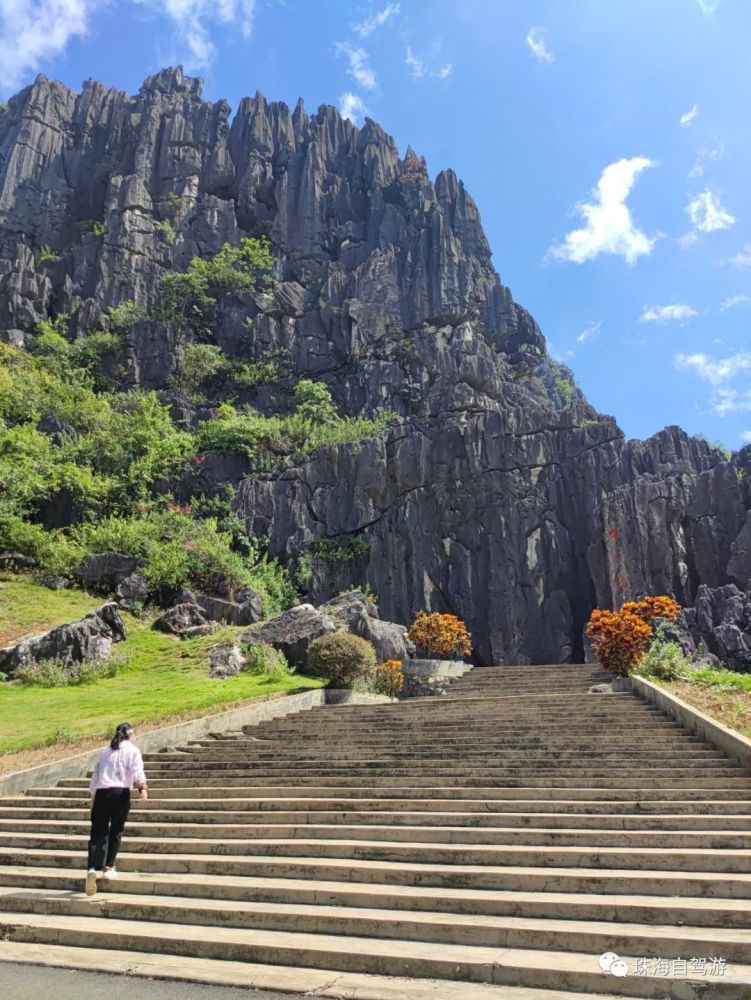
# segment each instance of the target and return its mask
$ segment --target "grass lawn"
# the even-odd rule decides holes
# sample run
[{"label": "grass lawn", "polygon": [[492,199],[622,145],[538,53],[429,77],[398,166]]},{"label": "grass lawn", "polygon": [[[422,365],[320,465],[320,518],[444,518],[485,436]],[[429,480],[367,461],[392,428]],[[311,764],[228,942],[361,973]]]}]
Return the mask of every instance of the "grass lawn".
[{"label": "grass lawn", "polygon": [[674,695],[710,717],[751,740],[751,675],[746,675],[748,687],[721,689],[684,681],[676,681],[662,684]]},{"label": "grass lawn", "polygon": [[[123,655],[126,664],[115,676],[89,684],[52,688],[22,685],[18,682],[0,682],[0,755],[87,738],[109,736],[117,723],[126,720],[134,724],[188,714],[195,715],[239,704],[255,698],[323,686],[319,679],[292,675],[273,680],[264,675],[245,673],[221,681],[208,677],[207,649],[245,629],[222,627],[214,635],[182,641],[151,629],[149,620],[125,615],[129,639],[115,647],[115,656]],[[0,635],[21,634],[73,620],[102,603],[102,599],[74,590],[53,592],[25,578],[5,579],[0,584]]]},{"label": "grass lawn", "polygon": [[14,577],[4,573],[0,581],[0,647],[9,645],[26,635],[43,632],[54,626],[74,621],[103,603],[104,598],[93,596],[79,590],[66,589],[58,591],[52,591],[25,577]]}]

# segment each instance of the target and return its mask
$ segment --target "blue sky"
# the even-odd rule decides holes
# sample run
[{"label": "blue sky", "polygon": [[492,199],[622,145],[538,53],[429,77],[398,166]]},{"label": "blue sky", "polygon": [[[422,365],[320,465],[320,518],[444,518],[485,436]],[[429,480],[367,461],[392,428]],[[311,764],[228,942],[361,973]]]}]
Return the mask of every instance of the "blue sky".
[{"label": "blue sky", "polygon": [[88,76],[133,93],[148,73],[177,61],[205,80],[205,98],[237,100],[256,91],[292,104],[302,95],[309,112],[322,103],[337,104],[358,121],[366,112],[394,136],[402,152],[409,143],[426,158],[431,175],[453,166],[478,203],[501,278],[539,321],[553,354],[571,366],[583,391],[600,411],[613,414],[630,437],[645,437],[672,422],[734,448],[751,439],[751,214],[749,100],[751,93],[751,2],[739,0],[372,0],[0,0],[0,94],[7,96],[43,72],[77,89]]}]

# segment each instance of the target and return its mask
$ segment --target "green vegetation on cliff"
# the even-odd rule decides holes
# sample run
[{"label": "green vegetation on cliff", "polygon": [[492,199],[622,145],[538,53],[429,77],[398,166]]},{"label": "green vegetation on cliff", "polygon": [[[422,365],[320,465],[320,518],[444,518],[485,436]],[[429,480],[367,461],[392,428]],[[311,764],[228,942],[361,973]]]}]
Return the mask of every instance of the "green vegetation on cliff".
[{"label": "green vegetation on cliff", "polygon": [[164,401],[153,391],[114,391],[121,375],[126,339],[135,323],[165,318],[202,336],[210,332],[220,296],[268,288],[273,261],[266,241],[246,239],[237,247],[226,244],[210,259],[194,258],[184,273],[170,272],[161,279],[159,316],[147,317],[128,301],[110,312],[110,331],[97,331],[73,341],[67,338],[68,317],[41,322],[27,352],[0,344],[0,548],[32,557],[44,571],[68,574],[85,554],[114,550],[142,558],[151,588],[191,586],[227,596],[248,585],[260,590],[269,614],[292,603],[296,594],[284,570],[263,555],[263,540],[249,538],[231,507],[232,491],[228,484],[207,487],[200,474],[208,455],[233,450],[249,459],[249,473],[282,469],[322,447],[359,440],[383,430],[395,417],[386,411],[373,418],[339,416],[327,386],[305,378],[289,386],[291,412],[264,414],[248,406],[236,407],[231,400],[236,390],[289,377],[286,358],[279,352],[257,359],[230,359],[213,343],[192,343],[185,346],[173,387],[195,401],[205,399],[204,390],[212,387],[215,400],[223,400],[192,433],[177,425]]}]

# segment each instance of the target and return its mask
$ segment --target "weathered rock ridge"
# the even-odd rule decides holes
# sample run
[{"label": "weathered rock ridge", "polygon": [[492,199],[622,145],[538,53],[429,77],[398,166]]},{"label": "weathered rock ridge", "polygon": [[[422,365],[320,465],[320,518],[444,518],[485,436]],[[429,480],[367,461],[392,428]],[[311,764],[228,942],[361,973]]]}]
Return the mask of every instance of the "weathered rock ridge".
[{"label": "weathered rock ridge", "polygon": [[[230,356],[263,357],[270,349],[286,348],[294,376],[325,380],[343,413],[393,407],[401,421],[376,439],[321,451],[297,468],[243,479],[243,463],[226,456],[214,466],[214,483],[228,477],[239,483],[235,505],[253,533],[268,535],[270,552],[293,564],[310,555],[316,538],[363,539],[353,559],[335,562],[313,557],[307,597],[317,603],[350,586],[368,583],[378,594],[384,618],[405,623],[418,608],[453,611],[468,621],[480,659],[487,662],[552,662],[582,658],[581,630],[594,604],[609,606],[646,591],[673,593],[682,603],[692,604],[700,584],[746,586],[751,575],[749,448],[727,462],[717,450],[673,427],[644,442],[626,442],[612,418],[595,413],[547,354],[541,331],[496,275],[476,205],[450,169],[430,180],[424,163],[410,150],[401,158],[392,139],[370,120],[359,130],[328,106],[313,115],[261,97],[245,98],[231,120],[228,104],[201,100],[201,84],[177,70],[159,72],[133,97],[89,80],[80,95],[41,76],[0,114],[0,340],[23,346],[40,319],[68,312],[71,337],[107,325],[107,309],[132,299],[146,313],[153,307],[160,276],[247,234],[269,236],[278,262],[274,293],[225,297],[212,337]],[[128,335],[124,386],[152,387],[169,395],[168,382],[193,331],[179,332],[168,323],[137,322]],[[283,404],[261,389],[239,398],[265,410]],[[34,254],[44,244],[58,257],[40,264]]]}]

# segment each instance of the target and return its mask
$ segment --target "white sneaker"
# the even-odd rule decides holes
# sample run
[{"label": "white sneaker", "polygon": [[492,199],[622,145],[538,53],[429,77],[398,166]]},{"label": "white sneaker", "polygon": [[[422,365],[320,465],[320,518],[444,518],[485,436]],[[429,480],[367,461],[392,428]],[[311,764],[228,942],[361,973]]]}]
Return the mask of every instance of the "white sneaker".
[{"label": "white sneaker", "polygon": [[112,866],[114,867],[108,868],[104,868],[102,872],[102,879],[106,880],[110,880],[118,878],[118,873],[116,867]]},{"label": "white sneaker", "polygon": [[87,872],[85,883],[85,892],[87,896],[91,896],[95,894],[97,890],[97,872],[92,869]]}]

